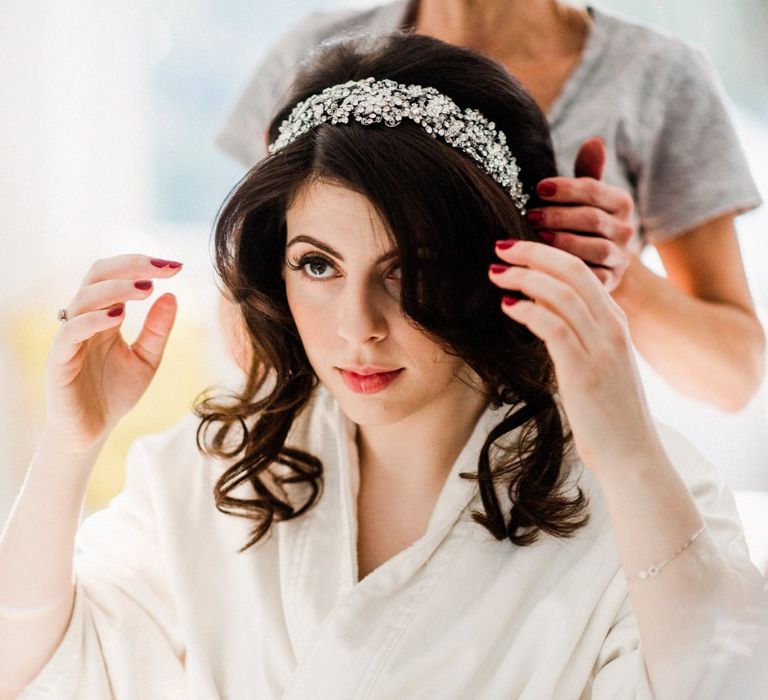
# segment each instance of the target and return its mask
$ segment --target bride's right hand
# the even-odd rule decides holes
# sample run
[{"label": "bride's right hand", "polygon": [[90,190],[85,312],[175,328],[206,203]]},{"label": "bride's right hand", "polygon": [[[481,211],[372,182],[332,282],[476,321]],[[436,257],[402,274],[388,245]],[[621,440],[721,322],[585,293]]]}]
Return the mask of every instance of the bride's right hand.
[{"label": "bride's right hand", "polygon": [[125,312],[125,301],[146,299],[153,291],[152,278],[170,278],[179,272],[182,264],[135,254],[100,259],[92,265],[76,295],[66,307],[67,318],[56,335],[46,363],[46,434],[52,435],[64,450],[83,453],[98,445],[118,422],[138,401],[150,383],[160,363],[176,315],[177,303],[173,294],[163,294],[152,304],[138,337],[132,345],[127,344],[120,331]]}]

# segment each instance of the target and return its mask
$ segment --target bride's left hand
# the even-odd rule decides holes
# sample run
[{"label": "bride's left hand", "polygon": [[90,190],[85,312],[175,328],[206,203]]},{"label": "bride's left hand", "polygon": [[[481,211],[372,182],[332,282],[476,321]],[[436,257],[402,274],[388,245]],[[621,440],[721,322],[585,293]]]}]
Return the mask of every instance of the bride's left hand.
[{"label": "bride's left hand", "polygon": [[524,325],[545,343],[555,368],[560,398],[572,430],[576,447],[585,465],[597,473],[618,468],[627,460],[658,449],[658,437],[648,409],[634,357],[625,314],[587,265],[576,256],[545,244],[531,241],[510,240],[497,242],[496,253],[507,265],[492,265],[489,271],[490,280],[502,289],[523,293],[528,299],[519,300],[506,295],[501,302],[504,313],[515,321]]}]

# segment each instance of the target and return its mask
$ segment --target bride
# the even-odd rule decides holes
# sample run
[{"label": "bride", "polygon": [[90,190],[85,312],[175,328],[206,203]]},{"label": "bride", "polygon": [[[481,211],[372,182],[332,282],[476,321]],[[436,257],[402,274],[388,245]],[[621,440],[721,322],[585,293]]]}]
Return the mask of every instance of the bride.
[{"label": "bride", "polygon": [[749,562],[731,492],[687,442],[649,416],[633,358],[625,317],[592,270],[578,258],[548,245],[525,221],[526,207],[541,206],[534,185],[557,172],[546,120],[530,97],[503,69],[473,52],[417,35],[393,34],[379,39],[347,39],[312,57],[270,127],[270,154],[250,171],[220,210],[215,236],[216,267],[226,291],[242,312],[251,366],[242,388],[228,396],[209,395],[174,430],[140,440],[130,454],[125,489],[108,507],[77,525],[90,472],[107,435],[143,394],[161,360],[177,308],[172,293],[154,301],[137,340],[129,346],[120,333],[126,301],[149,298],[153,279],[174,277],[183,268],[176,262],[132,254],[95,262],[66,309],[47,363],[47,423],[17,502],[0,541],[0,676],[5,697],[42,698],[443,698],[715,698],[726,688],[757,698],[766,659],[766,596],[760,575]]}]

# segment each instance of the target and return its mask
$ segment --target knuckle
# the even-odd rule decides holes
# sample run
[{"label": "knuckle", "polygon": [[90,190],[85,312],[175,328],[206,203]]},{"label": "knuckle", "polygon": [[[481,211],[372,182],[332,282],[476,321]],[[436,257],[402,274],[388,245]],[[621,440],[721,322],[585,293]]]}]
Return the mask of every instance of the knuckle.
[{"label": "knuckle", "polygon": [[551,323],[551,332],[554,338],[560,340],[565,340],[568,335],[568,328],[565,322],[559,319],[553,319]]},{"label": "knuckle", "polygon": [[544,223],[549,228],[562,228],[562,216],[560,210],[555,207],[548,207],[541,210],[544,212]]},{"label": "knuckle", "polygon": [[593,178],[585,178],[584,186],[585,184],[585,195],[588,200],[592,202],[596,201],[599,197],[601,192],[601,183],[597,180]]},{"label": "knuckle", "polygon": [[587,229],[591,231],[600,231],[602,221],[601,210],[594,207],[588,207],[584,214],[584,222]]},{"label": "knuckle", "polygon": [[622,212],[627,216],[630,216],[634,210],[634,201],[631,195],[622,189],[621,194],[620,207]]},{"label": "knuckle", "polygon": [[595,262],[603,264],[607,264],[611,258],[615,246],[605,239],[600,239],[596,241],[595,247],[596,253],[596,258]]},{"label": "knuckle", "polygon": [[105,262],[105,259],[99,258],[92,263],[88,270],[87,278],[92,278],[97,277],[100,270],[103,266]]},{"label": "knuckle", "polygon": [[564,305],[572,305],[578,301],[578,296],[576,292],[569,286],[564,286],[557,290],[557,297],[559,302]]},{"label": "knuckle", "polygon": [[575,276],[579,275],[583,272],[586,265],[580,258],[575,256],[572,256],[564,263],[566,272],[569,276]]},{"label": "knuckle", "polygon": [[631,223],[625,222],[618,226],[617,231],[617,239],[622,243],[626,243],[630,241],[634,233],[634,228]]},{"label": "knuckle", "polygon": [[608,286],[611,281],[611,275],[604,269],[598,268],[594,270],[595,274],[603,285]]}]

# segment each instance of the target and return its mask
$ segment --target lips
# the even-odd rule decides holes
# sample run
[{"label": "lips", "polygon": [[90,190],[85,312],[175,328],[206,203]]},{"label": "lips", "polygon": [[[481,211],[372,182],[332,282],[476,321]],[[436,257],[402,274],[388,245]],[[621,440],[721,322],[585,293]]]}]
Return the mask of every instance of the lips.
[{"label": "lips", "polygon": [[354,392],[364,394],[372,394],[381,391],[387,387],[400,376],[404,369],[387,370],[369,366],[355,368],[354,371],[349,368],[337,368],[341,374],[346,385]]}]

